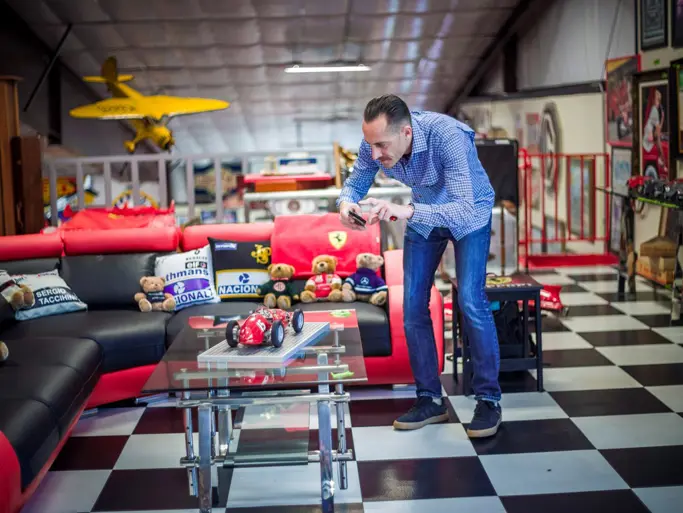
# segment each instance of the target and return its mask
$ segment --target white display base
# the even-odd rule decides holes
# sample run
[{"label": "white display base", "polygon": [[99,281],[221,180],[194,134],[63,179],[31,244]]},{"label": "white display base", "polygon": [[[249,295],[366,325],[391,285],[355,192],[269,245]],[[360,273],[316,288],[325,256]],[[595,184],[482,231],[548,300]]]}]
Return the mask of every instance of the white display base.
[{"label": "white display base", "polygon": [[248,346],[240,345],[234,348],[230,347],[226,339],[196,357],[199,363],[220,365],[231,364],[241,365],[246,364],[255,364],[255,366],[272,365],[278,366],[291,359],[305,347],[316,343],[330,332],[330,324],[326,322],[306,322],[301,333],[297,334],[287,329],[282,346],[278,348],[268,344],[256,346]]}]

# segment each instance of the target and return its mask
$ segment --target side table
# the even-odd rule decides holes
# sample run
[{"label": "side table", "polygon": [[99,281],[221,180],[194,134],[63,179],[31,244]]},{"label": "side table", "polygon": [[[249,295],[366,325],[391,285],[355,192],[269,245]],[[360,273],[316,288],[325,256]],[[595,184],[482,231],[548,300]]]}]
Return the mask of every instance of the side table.
[{"label": "side table", "polygon": [[[495,276],[488,275],[485,290],[490,302],[523,301],[522,314],[524,349],[524,357],[518,358],[501,358],[499,371],[504,372],[537,369],[537,391],[543,391],[542,325],[539,306],[541,302],[540,295],[543,286],[527,275]],[[462,329],[463,381],[463,393],[468,396],[472,392],[471,387],[472,364],[468,338]],[[451,279],[453,302],[453,342],[457,346],[458,334],[458,329],[461,324],[458,300],[457,277]],[[530,349],[528,328],[529,316],[529,301],[534,301],[536,313],[535,318],[536,350],[536,357],[529,357]],[[454,360],[453,377],[457,382],[457,362]]]}]

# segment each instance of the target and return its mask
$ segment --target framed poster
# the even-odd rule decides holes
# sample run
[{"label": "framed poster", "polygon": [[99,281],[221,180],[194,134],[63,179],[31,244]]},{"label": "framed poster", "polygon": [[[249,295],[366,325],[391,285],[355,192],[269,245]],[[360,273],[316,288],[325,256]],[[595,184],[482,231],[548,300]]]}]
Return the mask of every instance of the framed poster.
[{"label": "framed poster", "polygon": [[[675,159],[683,158],[683,59],[679,59],[671,62],[670,77],[670,98],[671,106],[670,110],[671,122],[671,151]],[[673,175],[675,179],[675,169]]]},{"label": "framed poster", "polygon": [[638,82],[637,90],[638,94],[639,115],[638,168],[639,174],[656,178],[669,179],[670,168],[669,163],[670,140],[669,133],[669,84],[667,72],[661,72],[662,79],[652,80],[643,76]]},{"label": "framed poster", "polygon": [[568,183],[567,192],[567,203],[569,207],[569,218],[568,222],[570,234],[576,235],[582,239],[589,239],[594,237],[595,205],[595,161],[593,157],[569,157],[569,170],[567,174]]},{"label": "framed poster", "polygon": [[683,0],[670,0],[671,8],[670,12],[671,22],[671,46],[675,48],[679,48],[683,47]]},{"label": "framed poster", "polygon": [[667,14],[668,10],[667,0],[640,0],[640,28],[639,32],[640,46],[640,51],[647,51],[668,46],[668,18]]},{"label": "framed poster", "polygon": [[605,65],[606,71],[606,142],[613,146],[631,146],[633,137],[633,75],[640,71],[640,55],[636,55],[607,60]]},{"label": "framed poster", "polygon": [[[631,148],[613,147],[610,160],[611,166],[610,182],[612,190],[617,194],[628,194],[627,180],[632,176],[632,156],[633,152]],[[609,248],[612,253],[619,253],[621,248],[621,229],[622,205],[623,199],[619,196],[614,194],[609,195],[610,207],[610,239]]]}]

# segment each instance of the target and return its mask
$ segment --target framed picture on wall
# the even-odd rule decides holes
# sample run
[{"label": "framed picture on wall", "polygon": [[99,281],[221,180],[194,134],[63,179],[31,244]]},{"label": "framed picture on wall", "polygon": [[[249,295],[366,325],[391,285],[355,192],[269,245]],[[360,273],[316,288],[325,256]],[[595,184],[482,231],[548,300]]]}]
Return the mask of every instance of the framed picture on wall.
[{"label": "framed picture on wall", "polygon": [[638,173],[647,176],[670,179],[670,167],[669,163],[670,145],[670,135],[669,128],[671,124],[669,104],[669,70],[657,70],[639,74],[635,76],[634,88],[637,98],[637,115],[634,109],[634,121],[638,126],[633,148],[638,150],[634,155],[633,164]]},{"label": "framed picture on wall", "polygon": [[683,0],[670,0],[671,7],[670,12],[671,24],[671,46],[675,48],[679,48],[683,47]]},{"label": "framed picture on wall", "polygon": [[[670,140],[672,153],[675,159],[683,159],[683,59],[679,59],[671,62],[670,77],[670,96],[671,136]],[[675,168],[672,174],[675,174]]]},{"label": "framed picture on wall", "polygon": [[633,138],[633,76],[640,71],[640,55],[630,56],[607,60],[605,64],[606,72],[606,142],[613,146],[631,146]]},{"label": "framed picture on wall", "polygon": [[571,235],[576,235],[582,239],[594,237],[595,205],[594,201],[595,195],[595,159],[591,157],[573,157],[569,157],[569,167],[567,175],[567,201],[570,207],[569,212],[568,228]]},{"label": "framed picture on wall", "polygon": [[667,0],[640,0],[640,27],[639,31],[640,47],[641,52],[665,47],[668,45],[668,9]]},{"label": "framed picture on wall", "polygon": [[[628,195],[627,181],[632,175],[632,156],[633,152],[631,148],[621,147],[612,147],[611,157],[610,161],[611,165],[610,182],[612,190],[617,194]],[[619,253],[621,244],[621,232],[622,198],[614,194],[609,196],[610,200],[610,239],[609,248],[612,253]]]}]

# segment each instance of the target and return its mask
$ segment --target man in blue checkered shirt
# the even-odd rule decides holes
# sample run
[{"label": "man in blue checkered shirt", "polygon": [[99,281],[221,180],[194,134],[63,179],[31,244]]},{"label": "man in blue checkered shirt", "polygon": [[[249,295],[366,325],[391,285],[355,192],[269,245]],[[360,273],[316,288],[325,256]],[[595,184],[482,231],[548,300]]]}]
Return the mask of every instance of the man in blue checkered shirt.
[{"label": "man in blue checkered shirt", "polygon": [[[360,213],[362,204],[370,207],[369,224],[399,219],[407,221],[404,248],[404,325],[412,368],[417,388],[417,403],[394,422],[394,429],[417,429],[429,424],[448,420],[448,413],[442,397],[435,340],[429,309],[430,292],[438,265],[449,240],[454,244],[458,285],[458,300],[464,326],[470,342],[473,367],[472,384],[477,404],[468,432],[469,437],[487,437],[495,434],[501,422],[501,392],[498,380],[500,355],[496,331],[488,299],[484,290],[489,249],[494,191],[477,155],[473,132],[469,127],[446,115],[430,112],[411,112],[403,100],[393,94],[372,99],[366,106],[362,128],[364,136],[352,174],[345,183],[338,200],[341,222],[350,229],[362,229],[348,213]],[[408,205],[398,205],[385,200],[370,198],[363,200],[381,167],[386,175],[412,188],[412,202]]]}]

